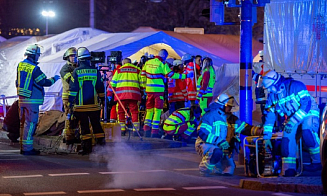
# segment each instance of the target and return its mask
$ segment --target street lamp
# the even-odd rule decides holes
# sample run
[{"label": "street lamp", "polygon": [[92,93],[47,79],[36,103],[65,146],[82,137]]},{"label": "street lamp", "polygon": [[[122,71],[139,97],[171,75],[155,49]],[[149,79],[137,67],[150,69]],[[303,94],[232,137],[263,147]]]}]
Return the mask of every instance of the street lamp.
[{"label": "street lamp", "polygon": [[54,17],[55,16],[55,12],[51,11],[42,11],[42,15],[46,17],[46,35],[48,35],[48,18],[50,17]]}]

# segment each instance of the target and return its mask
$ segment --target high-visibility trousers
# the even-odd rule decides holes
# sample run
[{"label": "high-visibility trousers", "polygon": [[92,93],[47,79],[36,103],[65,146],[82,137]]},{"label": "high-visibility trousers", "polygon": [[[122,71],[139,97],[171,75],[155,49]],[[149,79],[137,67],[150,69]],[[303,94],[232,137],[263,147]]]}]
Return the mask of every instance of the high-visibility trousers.
[{"label": "high-visibility trousers", "polygon": [[38,123],[39,113],[39,105],[33,104],[24,104],[24,106],[19,106],[20,114],[19,112],[20,124],[20,150],[27,151],[29,151],[33,149],[33,136],[35,132],[37,123]]},{"label": "high-visibility trousers", "polygon": [[209,107],[209,105],[212,101],[213,97],[202,97],[200,100],[199,104],[202,111],[201,115],[203,116],[205,113],[205,109]]},{"label": "high-visibility trousers", "polygon": [[163,92],[161,93],[149,93],[147,94],[146,111],[146,115],[144,123],[144,131],[149,131],[151,128],[151,133],[154,134],[158,134],[159,132],[159,128],[161,113],[163,108],[164,100],[164,94]]},{"label": "high-visibility trousers", "polygon": [[[121,100],[121,102],[127,111],[128,108],[131,115],[132,121],[134,125],[135,129],[133,129],[134,132],[136,128],[138,132],[139,126],[139,112],[138,107],[137,100]],[[125,111],[124,111],[122,106],[118,103],[118,108],[119,122],[121,126],[121,131],[125,131],[126,123],[125,115],[126,117]]]}]

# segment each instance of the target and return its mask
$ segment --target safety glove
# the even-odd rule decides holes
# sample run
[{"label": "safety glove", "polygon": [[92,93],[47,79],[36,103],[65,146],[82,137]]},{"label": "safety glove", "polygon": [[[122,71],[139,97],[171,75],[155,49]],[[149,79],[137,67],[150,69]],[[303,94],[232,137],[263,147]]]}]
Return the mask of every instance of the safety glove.
[{"label": "safety glove", "polygon": [[73,119],[73,104],[69,103],[68,104],[68,113],[66,117],[67,120]]},{"label": "safety glove", "polygon": [[270,140],[272,136],[272,132],[264,132],[263,135],[264,133],[263,137],[266,150],[267,149],[268,149],[269,146],[271,150],[272,148],[271,141]]},{"label": "safety glove", "polygon": [[194,105],[199,105],[200,100],[201,99],[197,98],[194,103],[196,104]]},{"label": "safety glove", "polygon": [[222,149],[223,150],[225,150],[229,148],[229,144],[226,140],[222,140],[218,145],[218,147]]},{"label": "safety glove", "polygon": [[194,76],[193,70],[192,72],[191,72],[187,74],[186,73],[186,78],[193,78]]},{"label": "safety glove", "polygon": [[296,124],[291,121],[289,121],[285,124],[284,131],[287,133],[291,133],[293,129],[296,125]]},{"label": "safety glove", "polygon": [[268,150],[269,150],[270,147],[270,150],[272,150],[272,146],[270,138],[269,140],[264,140],[265,149]]},{"label": "safety glove", "polygon": [[272,132],[263,132],[263,139],[266,140],[270,140],[272,136]]},{"label": "safety glove", "polygon": [[60,76],[59,75],[55,75],[53,78],[54,82],[55,82],[60,79]]},{"label": "safety glove", "polygon": [[234,135],[234,139],[235,138],[237,142],[241,142],[240,138],[240,134],[238,133]]},{"label": "safety glove", "polygon": [[108,96],[107,98],[109,102],[110,103],[112,99],[112,96]]}]

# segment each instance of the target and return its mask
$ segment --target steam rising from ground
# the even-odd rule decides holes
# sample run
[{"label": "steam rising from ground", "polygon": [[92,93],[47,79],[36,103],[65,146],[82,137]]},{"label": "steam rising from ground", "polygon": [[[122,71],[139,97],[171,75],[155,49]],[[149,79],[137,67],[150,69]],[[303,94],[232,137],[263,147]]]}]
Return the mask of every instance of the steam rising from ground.
[{"label": "steam rising from ground", "polygon": [[[159,156],[154,155],[147,151],[139,151],[135,150],[131,147],[125,143],[120,142],[115,144],[112,146],[107,146],[100,150],[95,147],[96,152],[91,154],[90,158],[95,161],[100,161],[104,159],[107,161],[107,167],[109,172],[123,172],[125,173],[107,174],[110,181],[106,186],[108,188],[122,188],[126,189],[148,187],[154,187],[159,184],[163,185],[167,183],[172,183],[169,179],[173,178],[172,177],[171,173],[167,171],[155,171],[160,170],[166,165],[175,164],[170,161],[164,160],[164,158]],[[152,152],[156,150],[153,148]]]}]

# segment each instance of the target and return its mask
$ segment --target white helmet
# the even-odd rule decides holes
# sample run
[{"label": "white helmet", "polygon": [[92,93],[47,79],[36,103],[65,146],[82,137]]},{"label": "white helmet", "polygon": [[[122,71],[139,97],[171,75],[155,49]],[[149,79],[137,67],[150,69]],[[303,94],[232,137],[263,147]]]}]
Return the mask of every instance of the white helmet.
[{"label": "white helmet", "polygon": [[183,62],[180,60],[174,60],[173,62],[173,66],[176,66],[183,65]]},{"label": "white helmet", "polygon": [[220,104],[225,106],[229,106],[233,107],[236,106],[236,102],[234,97],[230,95],[224,93],[220,95],[219,95],[216,102]]},{"label": "white helmet", "polygon": [[174,59],[172,58],[167,58],[166,61],[167,64],[171,66],[172,64],[173,66],[173,63]]},{"label": "white helmet", "polygon": [[90,60],[92,58],[90,53],[88,49],[85,47],[81,47],[77,49],[77,58],[80,60],[88,60],[86,59]]},{"label": "white helmet", "polygon": [[267,89],[273,85],[274,85],[278,82],[281,77],[282,76],[278,73],[272,70],[270,70],[266,72],[263,75],[262,79],[262,83],[263,87]]},{"label": "white helmet", "polygon": [[264,56],[264,51],[262,50],[259,51],[259,56],[262,57]]},{"label": "white helmet", "polygon": [[39,54],[39,55],[41,54],[41,50],[39,45],[35,44],[31,44],[33,45],[28,45],[25,52],[25,55],[29,56],[30,55],[34,55]]}]

